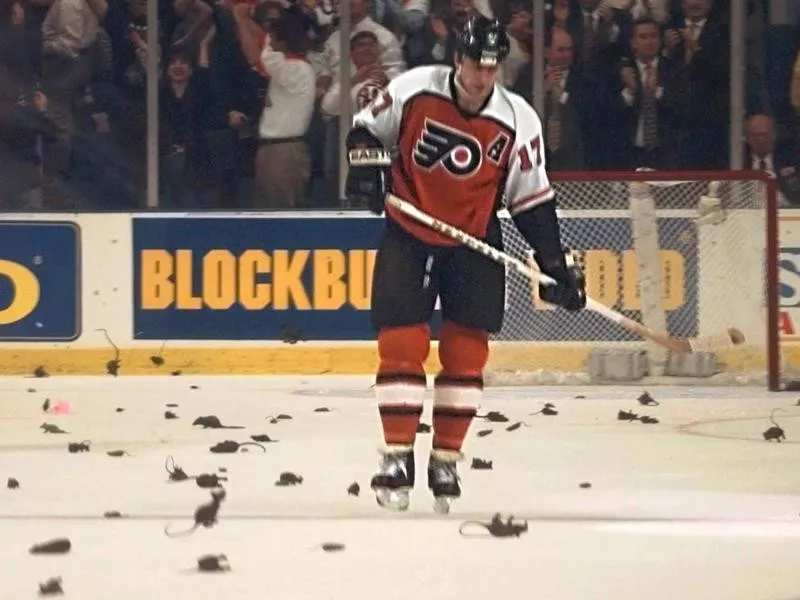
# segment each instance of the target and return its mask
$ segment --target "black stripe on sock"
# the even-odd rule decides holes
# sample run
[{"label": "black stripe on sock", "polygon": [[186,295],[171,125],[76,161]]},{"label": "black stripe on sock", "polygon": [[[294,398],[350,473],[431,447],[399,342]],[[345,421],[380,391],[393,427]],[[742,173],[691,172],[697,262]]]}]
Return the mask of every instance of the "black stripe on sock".
[{"label": "black stripe on sock", "polygon": [[477,409],[470,407],[459,407],[438,405],[433,407],[433,416],[437,418],[453,418],[458,419],[473,418],[477,413]]},{"label": "black stripe on sock", "polygon": [[425,375],[406,373],[381,373],[376,376],[375,385],[402,383],[425,386],[427,382]]},{"label": "black stripe on sock", "polygon": [[422,414],[423,410],[423,405],[388,404],[378,406],[380,416],[418,416]]},{"label": "black stripe on sock", "polygon": [[457,376],[440,374],[435,377],[434,384],[436,386],[451,387],[465,387],[483,389],[484,385],[483,377],[477,376]]}]

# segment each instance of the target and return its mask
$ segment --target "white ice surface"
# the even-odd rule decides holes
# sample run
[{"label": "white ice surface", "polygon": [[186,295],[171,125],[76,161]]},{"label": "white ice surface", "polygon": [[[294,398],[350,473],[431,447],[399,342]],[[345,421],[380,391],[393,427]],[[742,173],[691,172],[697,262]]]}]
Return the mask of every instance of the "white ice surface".
[{"label": "white ice surface", "polygon": [[[480,413],[496,409],[508,415],[510,423],[474,423],[461,469],[465,495],[447,518],[434,515],[424,482],[429,435],[418,436],[417,489],[408,515],[388,514],[377,507],[368,486],[376,465],[379,437],[369,378],[350,377],[276,378],[259,377],[111,378],[0,379],[0,484],[10,476],[20,480],[21,490],[0,489],[0,600],[35,599],[39,581],[62,576],[67,599],[98,600],[380,599],[657,600],[787,600],[800,598],[800,411],[794,396],[751,389],[650,389],[661,406],[638,406],[639,388],[488,388]],[[164,536],[163,525],[189,526],[194,509],[209,497],[192,482],[168,483],[163,463],[169,454],[191,475],[228,467],[228,495],[217,526],[177,540]],[[457,530],[463,519],[487,519],[497,511],[530,520],[530,531],[518,539],[464,539]],[[262,432],[280,442],[235,455],[211,454],[207,448],[224,439],[240,441]],[[193,574],[196,557],[206,553],[226,553],[233,569],[227,574]],[[27,550],[32,544],[63,535],[72,539],[73,551],[65,556],[31,556]],[[195,416],[217,414],[224,424],[247,426],[244,430],[203,430],[190,426]],[[763,442],[770,411],[778,406],[776,416],[789,438],[782,444]],[[616,421],[620,408],[658,417],[658,426]],[[42,414],[44,398],[70,402],[71,415]],[[301,487],[274,487],[281,471],[293,471],[305,477]],[[67,441],[92,440],[90,453],[68,454]],[[470,471],[471,457],[493,460],[493,471]],[[546,402],[555,403],[559,416],[529,416]],[[344,553],[324,553],[318,545],[334,541],[346,544]],[[44,422],[60,425],[69,435],[44,434],[38,427]],[[176,403],[179,420],[164,420],[165,403]],[[288,412],[294,419],[271,425],[265,416]],[[347,496],[346,487],[355,480],[363,487],[359,498]],[[112,459],[104,451],[123,448],[134,456]],[[119,510],[129,519],[103,520],[106,510]],[[508,433],[504,427],[518,420],[531,425]],[[490,436],[475,437],[480,429],[494,429]],[[331,413],[313,412],[324,405]]]}]

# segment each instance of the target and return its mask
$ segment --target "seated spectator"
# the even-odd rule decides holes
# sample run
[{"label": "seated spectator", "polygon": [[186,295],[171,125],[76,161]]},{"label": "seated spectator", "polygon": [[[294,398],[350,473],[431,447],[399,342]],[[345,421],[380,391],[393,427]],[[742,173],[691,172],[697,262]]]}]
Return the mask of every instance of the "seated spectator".
[{"label": "seated spectator", "polygon": [[772,177],[776,178],[780,194],[780,206],[800,207],[800,157],[797,144],[794,140],[778,143],[775,128],[775,120],[770,116],[763,114],[749,116],[746,125],[746,141],[747,147],[745,168],[768,173]]},{"label": "seated spectator", "polygon": [[[377,38],[371,31],[362,31],[355,34],[350,41],[351,52],[350,57],[356,69],[351,78],[351,99],[353,112],[368,106],[372,101],[389,82],[388,75],[379,60],[379,46]],[[321,109],[324,115],[329,117],[340,115],[340,85],[338,79],[322,98]]]}]

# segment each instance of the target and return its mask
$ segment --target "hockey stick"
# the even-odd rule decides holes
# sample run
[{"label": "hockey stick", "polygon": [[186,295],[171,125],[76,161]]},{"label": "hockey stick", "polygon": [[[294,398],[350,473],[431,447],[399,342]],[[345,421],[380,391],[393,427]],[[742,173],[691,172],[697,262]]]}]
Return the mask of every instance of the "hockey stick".
[{"label": "hockey stick", "polygon": [[[688,353],[702,351],[712,351],[735,346],[744,342],[744,335],[737,328],[730,328],[724,332],[701,338],[677,338],[655,331],[636,321],[631,319],[591,298],[587,297],[586,309],[597,313],[627,330],[641,337],[655,342],[676,353]],[[391,194],[387,194],[386,202],[404,214],[500,264],[510,267],[533,282],[539,282],[549,285],[556,284],[555,280],[536,270],[524,262],[501,251],[455,227],[439,220],[424,212],[408,202]]]}]

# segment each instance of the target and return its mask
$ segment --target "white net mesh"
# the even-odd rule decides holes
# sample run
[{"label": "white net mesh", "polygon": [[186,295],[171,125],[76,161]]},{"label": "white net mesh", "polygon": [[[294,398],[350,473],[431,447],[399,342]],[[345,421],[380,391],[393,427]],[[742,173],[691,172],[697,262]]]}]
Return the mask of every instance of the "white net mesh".
[{"label": "white net mesh", "polygon": [[[715,374],[701,382],[693,378],[688,383],[763,383],[767,372],[765,272],[767,186],[756,180],[711,181],[698,175],[677,181],[646,181],[647,174],[632,174],[606,179],[555,182],[563,239],[576,253],[587,279],[588,295],[657,331],[667,331],[671,336],[692,338],[719,334],[734,326],[745,334],[746,344],[716,354]],[[493,339],[487,382],[496,385],[587,382],[586,362],[593,349],[645,348],[653,366],[649,375],[661,376],[660,368],[668,359],[665,350],[644,342],[612,322],[592,312],[571,313],[542,305],[531,297],[531,285],[523,276],[508,272],[507,311],[503,329]],[[503,218],[505,250],[523,259],[531,252],[509,218]]]}]

